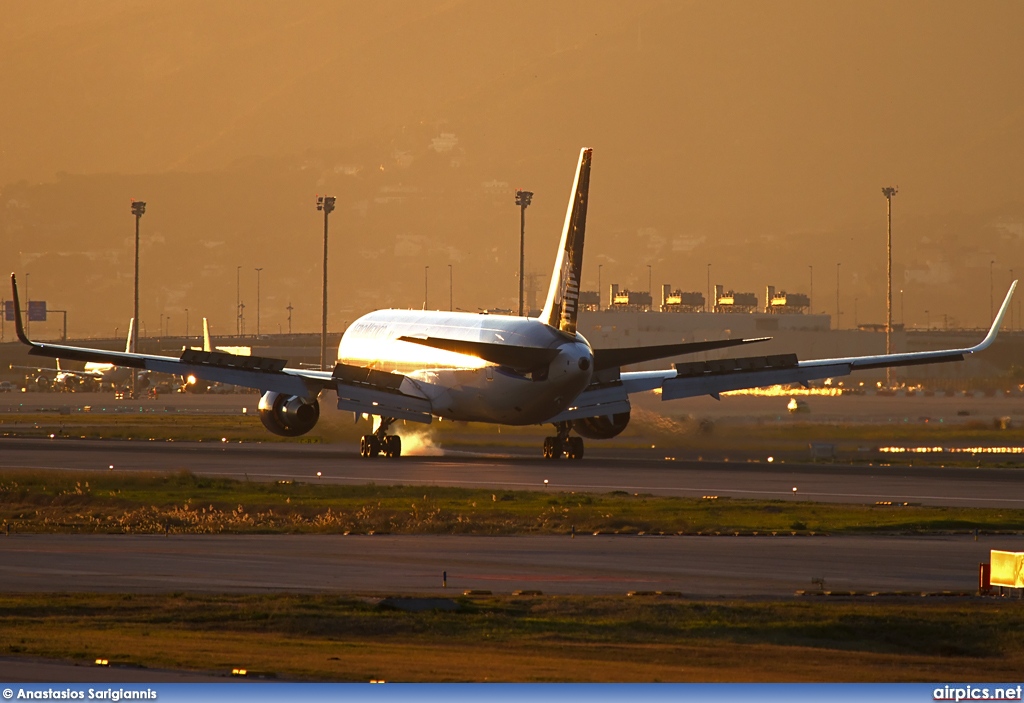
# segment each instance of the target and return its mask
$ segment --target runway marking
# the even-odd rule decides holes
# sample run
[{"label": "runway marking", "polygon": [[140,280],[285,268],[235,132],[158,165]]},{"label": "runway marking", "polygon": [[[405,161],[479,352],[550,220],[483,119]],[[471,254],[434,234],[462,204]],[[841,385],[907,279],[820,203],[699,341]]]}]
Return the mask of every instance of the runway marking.
[{"label": "runway marking", "polygon": [[460,573],[452,577],[461,580],[505,581],[546,582],[569,583],[579,582],[584,583],[588,582],[601,583],[659,583],[670,579],[664,579],[624,577],[580,577],[549,575],[538,575],[516,574],[507,576],[492,574],[464,574]]}]

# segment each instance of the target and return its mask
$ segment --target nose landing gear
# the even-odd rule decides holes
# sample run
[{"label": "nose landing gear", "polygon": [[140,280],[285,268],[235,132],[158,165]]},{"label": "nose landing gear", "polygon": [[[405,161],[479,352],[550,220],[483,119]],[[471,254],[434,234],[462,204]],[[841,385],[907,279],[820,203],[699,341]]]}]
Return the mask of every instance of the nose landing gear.
[{"label": "nose landing gear", "polygon": [[401,438],[396,435],[386,435],[387,430],[396,418],[387,418],[381,417],[379,424],[373,434],[363,435],[360,442],[360,456],[364,458],[374,458],[383,453],[387,458],[396,458],[401,456]]},{"label": "nose landing gear", "polygon": [[569,459],[578,460],[582,459],[584,455],[584,443],[581,437],[569,437],[570,423],[559,423],[555,425],[558,435],[545,438],[543,448],[543,457],[548,460],[557,460],[564,456]]}]

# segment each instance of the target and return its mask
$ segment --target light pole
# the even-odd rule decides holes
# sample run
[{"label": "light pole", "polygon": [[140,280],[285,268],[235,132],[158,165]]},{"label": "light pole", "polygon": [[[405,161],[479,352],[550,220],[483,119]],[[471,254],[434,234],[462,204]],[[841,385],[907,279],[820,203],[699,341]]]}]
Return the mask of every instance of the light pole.
[{"label": "light pole", "polygon": [[[146,202],[131,200],[131,211],[135,219],[135,244],[134,275],[134,298],[132,334],[132,353],[138,353],[139,307],[139,257],[140,223],[141,218],[145,212]],[[136,385],[135,380],[136,374],[133,370],[131,377],[131,392],[132,398],[136,398]]]},{"label": "light pole", "polygon": [[[887,201],[887,300],[886,343],[886,354],[892,354],[892,342],[891,338],[892,326],[892,252],[891,211],[892,197],[899,192],[897,187],[883,187],[882,192]],[[886,381],[887,387],[892,387],[894,382],[894,375],[891,367],[886,367]]]},{"label": "light pole", "polygon": [[290,302],[286,308],[288,312],[289,334],[290,336],[292,333],[292,315],[293,307]]},{"label": "light pole", "polygon": [[924,310],[926,317],[926,330],[930,330],[930,316],[929,311],[930,310],[926,309]]},{"label": "light pole", "polygon": [[840,303],[840,270],[841,262],[837,262],[836,267],[837,274],[836,279],[836,328],[838,331],[841,327],[841,321],[840,314],[841,316]]},{"label": "light pole", "polygon": [[520,255],[519,280],[519,316],[523,316],[524,312],[524,275],[525,253],[525,210],[532,203],[533,192],[517,189],[515,196],[515,204],[521,208]]},{"label": "light pole", "polygon": [[652,275],[652,265],[648,264],[647,267],[649,271],[649,284],[648,291],[651,298],[651,308],[653,308],[653,298]]},{"label": "light pole", "polygon": [[424,300],[423,309],[426,310],[428,303],[428,283],[429,265],[424,267],[425,274],[424,277]]},{"label": "light pole", "polygon": [[189,309],[185,307],[186,323],[185,334],[186,340],[189,336]]},{"label": "light pole", "polygon": [[242,310],[240,298],[240,272],[241,266],[237,266],[236,269],[236,336],[241,336],[241,310]]},{"label": "light pole", "polygon": [[905,331],[905,317],[904,310],[905,312],[904,301],[904,290],[900,288],[901,304],[901,312],[900,319]]},{"label": "light pole", "polygon": [[327,370],[327,348],[326,344],[327,332],[327,317],[328,283],[327,273],[328,259],[328,219],[330,214],[335,208],[336,198],[332,196],[319,196],[317,200],[317,210],[324,212],[323,259],[322,318],[320,366],[322,370]]},{"label": "light pole", "polygon": [[813,265],[808,265],[810,273],[810,288],[808,297],[809,303],[809,308],[812,315],[813,313]]},{"label": "light pole", "polygon": [[708,310],[708,305],[710,304],[711,296],[710,272],[711,268],[711,263],[707,263],[707,297],[705,301],[705,312],[709,311]]},{"label": "light pole", "polygon": [[260,290],[260,273],[262,270],[261,266],[260,268],[254,268],[257,273],[257,331],[256,335],[259,339],[261,330],[260,323],[261,295]]},{"label": "light pole", "polygon": [[602,287],[601,285],[603,264],[599,264],[598,269],[598,311],[601,311],[602,307],[601,305],[602,295]]},{"label": "light pole", "polygon": [[453,269],[452,264],[448,264],[449,272],[449,302],[450,306],[449,308],[450,312],[453,311]]}]

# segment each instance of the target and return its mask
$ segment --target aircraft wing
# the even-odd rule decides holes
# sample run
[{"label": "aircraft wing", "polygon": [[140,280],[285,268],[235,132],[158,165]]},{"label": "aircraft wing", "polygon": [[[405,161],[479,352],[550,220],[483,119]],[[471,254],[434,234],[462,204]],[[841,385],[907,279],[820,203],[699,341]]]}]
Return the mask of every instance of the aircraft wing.
[{"label": "aircraft wing", "polygon": [[19,371],[30,371],[42,375],[55,376],[61,371],[55,368],[49,367],[24,366],[12,364],[8,366],[10,370]]},{"label": "aircraft wing", "polygon": [[[979,344],[967,348],[802,361],[794,354],[739,358],[675,364],[673,370],[621,373],[618,382],[625,394],[660,389],[663,401],[705,395],[716,397],[723,392],[782,384],[805,383],[814,380],[844,376],[859,370],[937,363],[963,360],[965,356],[984,350],[994,341],[1010,304],[1017,282],[1014,280],[988,333]],[[576,402],[586,402],[591,389],[587,389]]]},{"label": "aircraft wing", "polygon": [[[19,340],[30,347],[29,355],[89,362],[103,362],[119,366],[181,376],[193,375],[205,380],[312,399],[325,389],[338,390],[340,408],[362,413],[381,414],[421,422],[430,422],[430,402],[406,376],[339,364],[333,371],[287,368],[285,360],[263,357],[235,355],[220,351],[184,350],[179,358],[174,357],[93,349],[37,342],[28,339],[20,313],[16,318],[16,330]],[[12,273],[12,287],[16,310],[21,310],[15,277]]]}]

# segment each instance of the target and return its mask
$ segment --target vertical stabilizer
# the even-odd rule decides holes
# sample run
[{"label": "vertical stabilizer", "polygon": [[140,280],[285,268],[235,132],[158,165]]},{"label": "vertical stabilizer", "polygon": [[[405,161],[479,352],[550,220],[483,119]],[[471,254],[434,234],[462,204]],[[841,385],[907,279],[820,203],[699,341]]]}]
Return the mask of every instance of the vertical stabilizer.
[{"label": "vertical stabilizer", "polygon": [[550,325],[572,335],[576,334],[579,292],[581,276],[592,153],[592,149],[582,148],[580,154],[579,161],[569,202],[558,252],[546,301],[540,319]]},{"label": "vertical stabilizer", "polygon": [[212,351],[208,322],[207,318],[205,316],[203,319],[203,351],[207,352]]},{"label": "vertical stabilizer", "polygon": [[134,353],[133,344],[132,345],[133,337],[134,318],[131,317],[128,329],[125,351],[127,353]]}]

